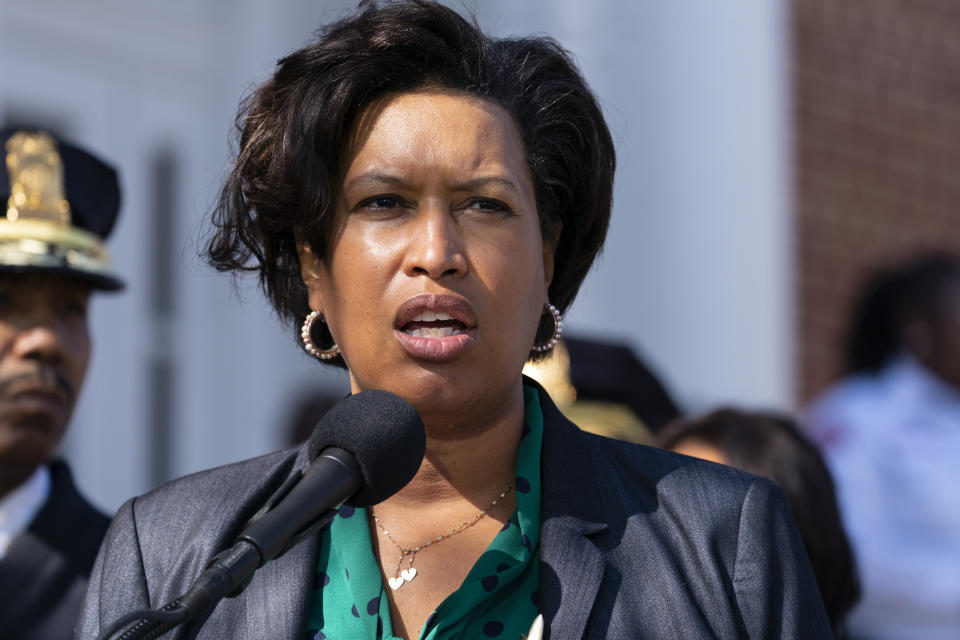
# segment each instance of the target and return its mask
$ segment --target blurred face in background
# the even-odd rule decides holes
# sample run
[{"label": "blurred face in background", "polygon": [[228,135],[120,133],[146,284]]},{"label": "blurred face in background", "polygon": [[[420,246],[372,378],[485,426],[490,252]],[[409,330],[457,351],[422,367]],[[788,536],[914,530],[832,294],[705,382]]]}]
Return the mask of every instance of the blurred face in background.
[{"label": "blurred face in background", "polygon": [[553,247],[543,242],[532,182],[522,142],[510,115],[499,105],[458,92],[426,91],[393,96],[370,108],[348,159],[336,213],[335,235],[325,260],[319,261],[301,244],[300,255],[311,308],[321,310],[349,368],[353,391],[376,388],[392,391],[412,402],[428,424],[431,420],[457,422],[465,413],[484,412],[520,386],[521,370],[533,344],[553,268]]},{"label": "blurred face in background", "polygon": [[40,274],[0,274],[0,495],[7,493],[29,477],[32,472],[50,456],[64,434],[85,375],[90,353],[90,339],[87,326],[88,286],[80,281],[65,276]]},{"label": "blurred face in background", "polygon": [[960,390],[960,277],[944,288],[938,311],[931,320],[933,340],[933,346],[929,366],[948,382]]},{"label": "blurred face in background", "polygon": [[939,377],[960,390],[960,277],[949,282],[944,284],[935,302],[930,308],[915,314],[914,318],[907,323],[904,332],[904,338],[906,346],[913,356]]},{"label": "blurred face in background", "polygon": [[682,439],[670,447],[671,450],[681,454],[725,465],[729,464],[726,459],[722,451],[717,447],[700,438],[694,437],[688,437]]}]

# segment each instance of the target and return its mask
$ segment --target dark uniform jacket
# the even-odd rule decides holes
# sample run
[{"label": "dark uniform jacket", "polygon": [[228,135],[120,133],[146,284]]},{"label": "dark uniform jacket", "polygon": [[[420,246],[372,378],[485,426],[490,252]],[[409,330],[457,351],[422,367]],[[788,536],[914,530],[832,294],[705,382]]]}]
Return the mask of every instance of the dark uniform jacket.
[{"label": "dark uniform jacket", "polygon": [[[545,422],[542,457],[542,514],[540,603],[550,638],[791,639],[831,638],[830,630],[809,564],[780,490],[771,482],[718,465],[643,446],[619,442],[586,434],[567,421],[540,389]],[[308,464],[305,446],[184,477],[125,504],[116,515],[93,573],[77,637],[88,640],[120,616],[135,609],[161,606],[183,594],[215,553],[230,545],[244,524],[293,471]],[[164,637],[247,640],[302,639],[316,570],[317,543],[316,536],[261,568],[241,596],[221,602],[198,631],[198,623]]]},{"label": "dark uniform jacket", "polygon": [[73,483],[69,469],[61,461],[51,464],[51,490],[49,498],[27,530],[15,539],[0,563],[0,637],[9,640],[57,640],[71,637],[83,600],[90,571],[110,520],[91,506],[78,492]]}]

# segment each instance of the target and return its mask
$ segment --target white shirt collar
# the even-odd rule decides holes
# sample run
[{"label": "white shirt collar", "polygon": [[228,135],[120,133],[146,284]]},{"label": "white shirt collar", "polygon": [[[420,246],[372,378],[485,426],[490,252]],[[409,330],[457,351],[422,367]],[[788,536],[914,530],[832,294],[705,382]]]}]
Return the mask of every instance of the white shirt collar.
[{"label": "white shirt collar", "polygon": [[51,488],[50,472],[46,465],[41,465],[27,480],[0,500],[0,559],[5,556],[14,539],[25,531],[44,505],[49,496]]}]

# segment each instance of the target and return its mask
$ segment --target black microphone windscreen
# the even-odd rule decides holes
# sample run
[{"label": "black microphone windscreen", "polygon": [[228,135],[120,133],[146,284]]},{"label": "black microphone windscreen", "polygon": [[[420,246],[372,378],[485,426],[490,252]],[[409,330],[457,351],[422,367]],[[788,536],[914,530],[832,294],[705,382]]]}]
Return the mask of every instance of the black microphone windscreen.
[{"label": "black microphone windscreen", "polygon": [[424,455],[426,438],[422,420],[412,405],[396,395],[382,390],[368,390],[345,398],[332,407],[316,426],[308,442],[308,452],[311,462],[327,447],[338,447],[354,454],[363,475],[363,488],[346,502],[354,507],[367,507],[381,502],[400,490],[414,477],[420,466]]}]

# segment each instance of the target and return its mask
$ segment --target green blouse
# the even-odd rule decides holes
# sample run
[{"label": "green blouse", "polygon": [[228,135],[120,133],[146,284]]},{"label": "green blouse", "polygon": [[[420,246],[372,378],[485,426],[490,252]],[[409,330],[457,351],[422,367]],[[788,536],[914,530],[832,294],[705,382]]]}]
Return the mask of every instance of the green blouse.
[{"label": "green blouse", "polygon": [[[536,390],[524,386],[525,424],[518,452],[515,484],[517,509],[477,561],[459,588],[445,599],[429,617],[419,635],[420,640],[444,640],[456,638],[507,638],[517,640],[529,630],[538,612],[540,513],[541,494],[540,477],[540,458],[543,430],[543,417]],[[329,527],[321,535],[318,563],[308,615],[306,639],[397,640],[393,634],[386,588],[382,581],[379,566],[373,554],[366,510],[343,505]]]}]

